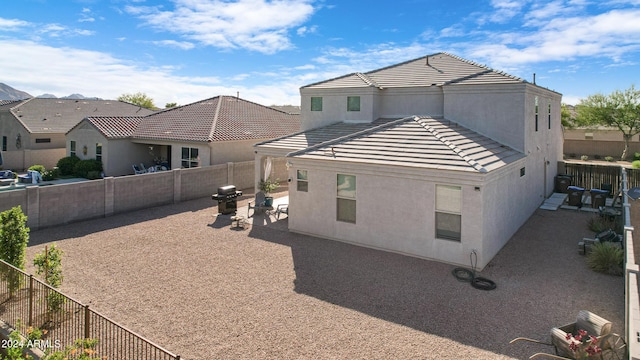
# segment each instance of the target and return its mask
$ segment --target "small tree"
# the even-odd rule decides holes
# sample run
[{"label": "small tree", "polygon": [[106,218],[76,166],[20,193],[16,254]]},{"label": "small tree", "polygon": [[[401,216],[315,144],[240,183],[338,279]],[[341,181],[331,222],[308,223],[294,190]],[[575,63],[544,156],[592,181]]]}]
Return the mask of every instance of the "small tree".
[{"label": "small tree", "polygon": [[[55,288],[58,288],[62,283],[63,278],[62,271],[62,258],[63,252],[54,244],[50,247],[46,246],[43,252],[36,254],[33,261],[37,275],[43,275],[45,282]],[[55,291],[48,289],[48,293],[46,297],[47,308],[50,313],[59,312],[66,301],[64,296]]]},{"label": "small tree", "polygon": [[[26,225],[27,217],[22,211],[20,206],[18,206],[0,213],[0,259],[1,259],[20,269],[24,269],[26,253],[26,248],[29,238],[29,229]],[[18,273],[14,271],[10,271],[7,273],[3,274],[7,280],[11,296],[20,286],[20,277]]]},{"label": "small tree", "polygon": [[157,108],[154,103],[152,98],[148,97],[145,93],[139,92],[132,94],[126,93],[119,96],[117,100],[130,103],[147,109],[156,110]]},{"label": "small tree", "polygon": [[62,273],[62,259],[63,251],[58,248],[54,243],[51,247],[46,246],[42,252],[35,255],[33,263],[36,268],[36,273],[39,275],[44,275],[44,281],[48,284],[57,289],[62,283],[63,278]]},{"label": "small tree", "polygon": [[598,94],[588,96],[586,99],[582,100],[576,108],[577,112],[577,123],[581,125],[603,125],[616,127],[623,133],[624,145],[624,149],[621,156],[621,160],[626,160],[629,147],[629,143],[632,137],[640,132],[640,90],[636,90],[633,84],[629,89],[622,91],[617,90],[608,95]]}]

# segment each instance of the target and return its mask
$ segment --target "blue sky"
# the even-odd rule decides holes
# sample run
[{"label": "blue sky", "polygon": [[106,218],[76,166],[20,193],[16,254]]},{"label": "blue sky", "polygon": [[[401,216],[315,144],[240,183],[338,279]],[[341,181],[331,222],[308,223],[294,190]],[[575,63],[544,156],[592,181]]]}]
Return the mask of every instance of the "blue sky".
[{"label": "blue sky", "polygon": [[299,87],[356,71],[364,72],[441,51],[445,51],[531,81],[535,72],[537,84],[562,93],[564,103],[574,104],[586,96],[640,85],[640,0],[456,0],[442,1],[420,0],[370,1],[328,0],[177,0],[167,1],[123,0],[20,0],[3,3],[0,15],[0,81],[36,96],[44,93],[65,96],[75,93],[112,100],[124,93],[145,92],[160,108],[170,102],[185,104],[219,95],[234,95],[266,105],[281,104],[299,105]]}]

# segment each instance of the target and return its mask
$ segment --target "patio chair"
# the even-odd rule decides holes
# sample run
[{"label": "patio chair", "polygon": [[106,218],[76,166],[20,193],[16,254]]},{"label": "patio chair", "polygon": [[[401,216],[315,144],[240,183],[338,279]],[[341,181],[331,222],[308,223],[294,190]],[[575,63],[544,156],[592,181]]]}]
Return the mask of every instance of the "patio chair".
[{"label": "patio chair", "polygon": [[276,216],[278,220],[279,218],[279,217],[281,213],[289,215],[288,214],[288,204],[278,204],[276,210]]},{"label": "patio chair", "polygon": [[[520,337],[512,340],[510,344],[520,341],[527,341],[546,345],[553,346],[555,350],[555,355],[544,353],[537,353],[529,357],[529,359],[539,358],[570,359],[577,359],[582,357],[585,349],[591,342],[590,336],[595,337],[596,343],[602,350],[602,355],[612,359],[625,359],[626,353],[626,344],[621,336],[611,332],[612,325],[611,322],[597,315],[586,310],[580,310],[575,322],[551,329],[551,343],[547,343],[537,340]],[[580,342],[574,338],[579,335],[579,330],[586,331],[587,335]],[[571,349],[572,343],[576,345],[576,351]]]},{"label": "patio chair", "polygon": [[273,206],[267,205],[266,206],[265,200],[265,196],[264,192],[256,192],[255,199],[248,202],[247,217],[247,218],[251,217],[250,212],[251,209],[255,210],[254,211],[253,215],[254,214],[259,211],[262,212],[270,210],[273,210]]},{"label": "patio chair", "polygon": [[138,165],[134,164],[132,165],[134,172],[134,174],[142,174],[146,173],[146,170],[143,170],[138,167]]},{"label": "patio chair", "polygon": [[15,177],[14,173],[10,170],[3,170],[1,171],[0,172],[0,179],[15,179]]}]

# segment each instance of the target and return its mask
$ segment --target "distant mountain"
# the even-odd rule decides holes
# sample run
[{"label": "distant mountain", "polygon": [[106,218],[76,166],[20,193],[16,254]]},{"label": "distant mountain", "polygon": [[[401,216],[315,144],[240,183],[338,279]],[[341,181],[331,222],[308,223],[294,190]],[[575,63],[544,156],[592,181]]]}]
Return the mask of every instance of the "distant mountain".
[{"label": "distant mountain", "polygon": [[0,83],[0,100],[20,100],[29,98],[33,97],[31,95],[27,93],[13,88],[3,83]]},{"label": "distant mountain", "polygon": [[[66,99],[85,100],[102,100],[101,98],[95,97],[86,97],[80,94],[73,94],[64,97],[60,97],[60,99]],[[36,97],[41,98],[58,98],[58,97],[52,94],[45,93]]]}]

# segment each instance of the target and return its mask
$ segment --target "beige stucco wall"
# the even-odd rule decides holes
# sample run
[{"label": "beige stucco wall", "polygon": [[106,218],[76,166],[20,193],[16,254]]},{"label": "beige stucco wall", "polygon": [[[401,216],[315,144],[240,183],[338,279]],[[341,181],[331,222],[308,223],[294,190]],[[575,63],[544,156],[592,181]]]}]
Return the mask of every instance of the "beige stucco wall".
[{"label": "beige stucco wall", "polygon": [[380,91],[379,104],[380,102],[380,110],[377,118],[401,118],[414,115],[443,116],[443,94],[442,87],[436,86],[431,86],[427,87],[397,88],[387,88]]},{"label": "beige stucco wall", "polygon": [[[379,96],[379,89],[372,87],[365,87],[361,88],[319,89],[301,89],[301,130],[307,130],[343,121],[362,122],[370,122],[374,119],[378,118],[380,113]],[[347,111],[347,96],[360,96],[360,111]],[[311,111],[311,97],[323,97],[322,111]]]},{"label": "beige stucco wall", "polygon": [[252,139],[250,140],[226,141],[217,141],[211,143],[211,165],[224,164],[228,162],[235,162],[250,161],[254,159],[254,149],[253,145],[259,142],[268,140],[270,139]]},{"label": "beige stucco wall", "polygon": [[[579,159],[581,155],[586,155],[593,159],[597,156],[603,158],[607,156],[611,156],[615,159],[619,159],[624,149],[624,145],[622,132],[616,129],[607,130],[603,129],[564,129],[564,154],[569,158],[572,156]],[[631,160],[635,152],[640,152],[640,135],[634,135],[629,143],[629,151],[627,155],[627,160]]]},{"label": "beige stucco wall", "polygon": [[[3,153],[3,157],[4,163],[1,168],[20,171],[28,168],[33,165],[43,165],[49,169],[55,167],[59,159],[64,157],[65,137],[63,133],[29,133],[15,117],[7,109],[0,112],[0,140],[3,136],[7,136],[7,151]],[[16,148],[16,139],[18,134],[20,134],[21,140],[21,148]],[[49,142],[36,142],[36,139],[48,139]]]},{"label": "beige stucco wall", "polygon": [[[441,171],[408,169],[382,166],[375,167],[364,164],[341,164],[290,158],[292,165],[289,176],[294,180],[290,183],[290,200],[289,229],[293,231],[395,252],[462,265],[469,265],[469,254],[474,249],[480,249],[483,237],[482,192],[475,191],[475,186],[482,186],[482,177],[477,174]],[[435,204],[434,197],[436,184],[462,185],[462,242],[435,238]],[[336,221],[336,178],[338,173],[356,176],[357,207],[356,224]],[[308,170],[309,192],[297,192],[295,175],[298,168]]]},{"label": "beige stucco wall", "polygon": [[[379,118],[400,118],[415,115],[443,116],[443,95],[442,88],[437,86],[428,87],[396,88],[380,89],[373,87],[330,89],[301,89],[301,109],[302,129],[306,130],[342,121],[370,122]],[[347,111],[347,96],[361,96],[361,111],[357,112]],[[323,111],[310,111],[311,97],[323,97]]]},{"label": "beige stucco wall", "polygon": [[525,131],[523,119],[525,115],[524,85],[514,85],[502,87],[497,86],[465,85],[444,86],[444,117],[448,120],[457,122],[468,128],[520,151],[524,151],[525,143]]}]

